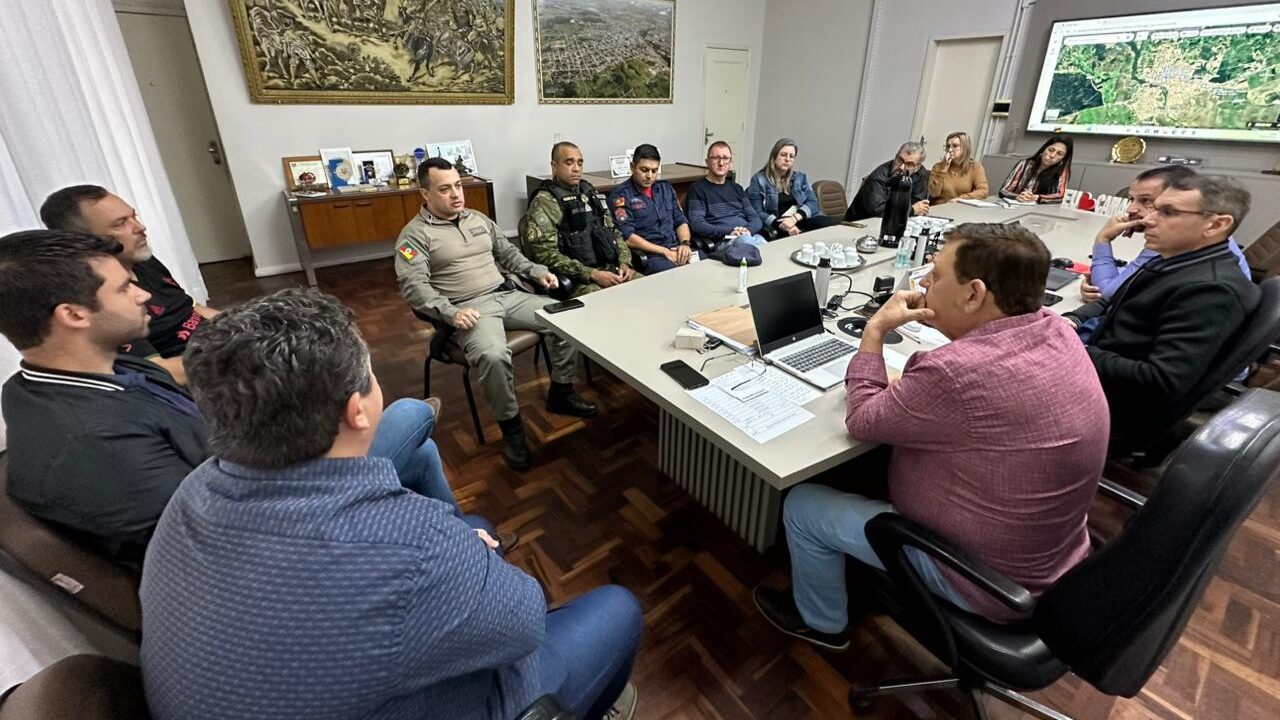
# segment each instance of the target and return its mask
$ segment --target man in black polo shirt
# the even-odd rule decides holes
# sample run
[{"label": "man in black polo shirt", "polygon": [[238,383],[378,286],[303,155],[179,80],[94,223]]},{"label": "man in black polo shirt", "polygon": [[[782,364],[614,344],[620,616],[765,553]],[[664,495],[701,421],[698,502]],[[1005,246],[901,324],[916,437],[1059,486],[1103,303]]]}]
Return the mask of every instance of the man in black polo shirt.
[{"label": "man in black polo shirt", "polygon": [[132,338],[120,347],[123,353],[150,360],[164,368],[180,383],[185,384],[185,372],[180,361],[187,341],[205,319],[216,315],[216,310],[196,303],[174,279],[171,272],[153,255],[144,226],[134,209],[119,197],[97,185],[77,185],[58,190],[46,199],[40,210],[42,221],[51,229],[83,232],[112,238],[120,243],[123,249],[118,259],[134,276],[136,283],[152,295],[146,306],[151,322],[145,337]]}]

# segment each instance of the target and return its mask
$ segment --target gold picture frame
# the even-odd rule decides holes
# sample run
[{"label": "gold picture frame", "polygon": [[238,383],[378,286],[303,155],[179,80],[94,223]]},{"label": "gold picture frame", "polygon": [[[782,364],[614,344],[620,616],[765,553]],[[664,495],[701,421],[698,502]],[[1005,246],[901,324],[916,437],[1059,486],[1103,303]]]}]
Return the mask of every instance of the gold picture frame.
[{"label": "gold picture frame", "polygon": [[251,100],[257,103],[354,104],[511,104],[514,100],[514,0],[469,3],[458,0],[418,0],[383,4],[380,16],[375,3],[330,4],[316,0],[285,3],[268,0],[228,0]]},{"label": "gold picture frame", "polygon": [[[281,158],[282,168],[286,184],[286,189],[290,192],[294,192],[300,189],[326,189],[330,186],[323,162],[318,154],[313,155],[287,156]],[[309,174],[311,179],[310,183],[303,182],[303,173]]]},{"label": "gold picture frame", "polygon": [[[676,0],[634,0],[616,5],[607,16],[594,8],[589,0],[532,0],[539,102],[543,104],[669,104],[673,102]],[[588,73],[580,69],[584,57],[603,63]],[[583,52],[572,52],[575,41],[588,44]]]}]

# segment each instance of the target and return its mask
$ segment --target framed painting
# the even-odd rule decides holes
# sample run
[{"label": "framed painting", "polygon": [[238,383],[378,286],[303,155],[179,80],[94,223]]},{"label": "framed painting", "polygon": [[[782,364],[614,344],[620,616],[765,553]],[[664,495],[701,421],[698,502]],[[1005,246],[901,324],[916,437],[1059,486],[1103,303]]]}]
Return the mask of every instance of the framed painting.
[{"label": "framed painting", "polygon": [[671,103],[676,0],[532,0],[538,65],[539,100],[543,103]]},{"label": "framed painting", "polygon": [[228,0],[235,26],[251,100],[262,103],[361,104],[511,104],[514,99],[514,0]]}]

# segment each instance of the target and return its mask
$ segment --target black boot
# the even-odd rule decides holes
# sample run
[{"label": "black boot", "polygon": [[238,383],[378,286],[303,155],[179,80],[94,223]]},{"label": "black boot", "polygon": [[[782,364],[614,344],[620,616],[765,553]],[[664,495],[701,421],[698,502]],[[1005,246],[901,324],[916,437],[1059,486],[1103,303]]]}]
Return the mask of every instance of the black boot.
[{"label": "black boot", "polygon": [[533,455],[527,443],[524,425],[521,415],[518,414],[512,418],[499,421],[504,443],[503,450],[504,459],[510,468],[517,471],[523,471],[529,469],[533,464]]},{"label": "black boot", "polygon": [[597,406],[593,403],[587,401],[575,392],[572,384],[564,383],[559,383],[552,381],[546,405],[547,412],[584,418],[597,416],[598,412]]}]

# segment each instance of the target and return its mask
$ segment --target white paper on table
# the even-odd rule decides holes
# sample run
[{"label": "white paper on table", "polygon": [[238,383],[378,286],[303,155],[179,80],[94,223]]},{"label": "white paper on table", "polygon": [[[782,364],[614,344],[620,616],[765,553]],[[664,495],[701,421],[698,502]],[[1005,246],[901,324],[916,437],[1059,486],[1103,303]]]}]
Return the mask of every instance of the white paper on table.
[{"label": "white paper on table", "polygon": [[731,395],[741,400],[747,400],[762,393],[773,393],[795,405],[802,406],[821,396],[821,391],[773,366],[754,363],[741,366],[712,380],[712,384],[720,387]]},{"label": "white paper on table", "polygon": [[909,356],[886,347],[882,348],[882,354],[887,369],[894,370],[901,374],[905,369]]},{"label": "white paper on table", "polygon": [[957,199],[956,202],[976,207],[987,208],[1001,207],[998,203],[977,199],[961,198],[963,199]]},{"label": "white paper on table", "polygon": [[897,331],[923,345],[934,347],[939,347],[948,344],[952,341],[937,329],[918,323],[912,322],[898,328]]},{"label": "white paper on table", "polygon": [[768,392],[758,394],[746,400],[736,398],[717,385],[713,384],[687,391],[691,396],[744,432],[756,442],[765,443],[814,418],[814,414],[786,400],[777,394]]}]

